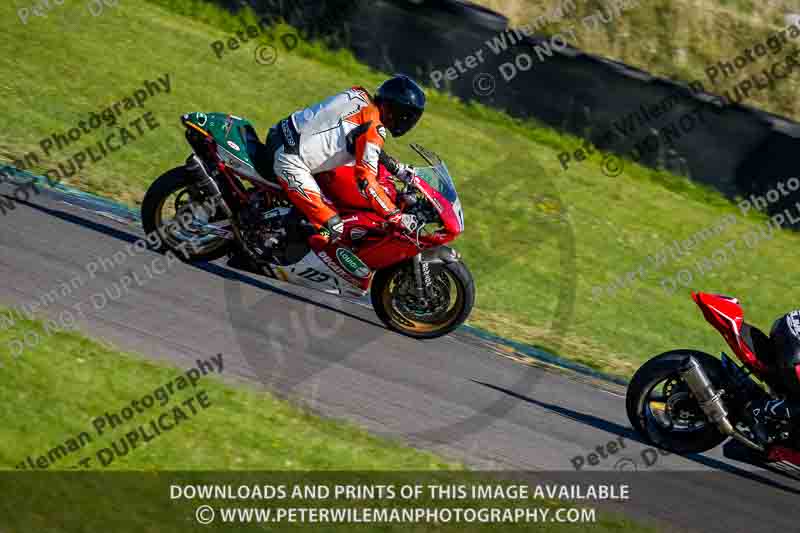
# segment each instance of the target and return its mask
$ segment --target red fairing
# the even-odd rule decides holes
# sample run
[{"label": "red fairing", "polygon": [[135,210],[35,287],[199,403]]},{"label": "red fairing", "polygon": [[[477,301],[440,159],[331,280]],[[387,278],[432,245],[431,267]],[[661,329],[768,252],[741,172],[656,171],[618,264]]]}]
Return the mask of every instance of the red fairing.
[{"label": "red fairing", "polygon": [[388,237],[384,240],[368,244],[359,250],[358,255],[368,266],[374,270],[385,268],[407,259],[414,257],[420,251],[411,242],[392,237]]},{"label": "red fairing", "polygon": [[386,222],[380,215],[372,211],[344,211],[340,213],[344,226],[343,236],[345,240],[352,243],[367,242],[372,242],[376,236],[385,234]]},{"label": "red fairing", "polygon": [[[386,220],[372,210],[369,202],[361,193],[355,181],[354,166],[343,166],[318,176],[317,180],[323,193],[339,210],[344,226],[342,244],[352,249],[361,260],[373,271],[388,267],[415,256],[420,251],[410,240],[387,226]],[[431,202],[440,214],[445,226],[446,231],[420,238],[420,244],[425,248],[446,244],[451,241],[463,230],[450,202],[423,180],[417,180],[415,185]],[[396,202],[397,192],[390,174],[383,165],[379,165],[378,181],[392,201]],[[315,251],[325,248],[320,242],[320,249],[311,242]],[[329,255],[335,252],[335,247],[326,251]],[[359,281],[359,286],[365,288],[369,285]]]},{"label": "red fairing", "polygon": [[692,292],[692,298],[701,309],[706,320],[720,332],[728,344],[740,360],[751,369],[760,375],[765,375],[768,369],[749,348],[741,335],[742,326],[744,322],[743,311],[736,298],[721,295],[698,292]]},{"label": "red fairing", "polygon": [[[351,249],[371,270],[375,271],[392,265],[415,256],[420,250],[408,240],[400,237],[396,231],[387,231],[387,222],[376,213],[369,211],[341,212],[344,228],[342,239],[338,243],[329,244],[322,239],[311,241],[312,248],[318,252],[324,250],[329,256],[334,257],[336,249],[341,245]],[[364,289],[368,288],[370,280],[358,280],[355,284]]]},{"label": "red fairing", "polygon": [[459,219],[455,212],[452,203],[441,194],[430,186],[427,182],[417,179],[416,185],[428,198],[437,210],[444,224],[445,228],[451,235],[448,241],[453,239],[464,230]]},{"label": "red fairing", "polygon": [[784,446],[777,445],[769,448],[767,460],[770,462],[785,461],[800,466],[800,452],[797,451]]}]

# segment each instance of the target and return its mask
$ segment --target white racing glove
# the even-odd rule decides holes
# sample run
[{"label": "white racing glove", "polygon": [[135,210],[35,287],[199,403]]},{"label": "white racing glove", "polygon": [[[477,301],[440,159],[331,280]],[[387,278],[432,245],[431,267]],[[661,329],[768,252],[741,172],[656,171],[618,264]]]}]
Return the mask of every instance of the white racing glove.
[{"label": "white racing glove", "polygon": [[411,183],[415,175],[415,170],[412,166],[404,164],[399,164],[398,167],[397,178],[407,184]]}]

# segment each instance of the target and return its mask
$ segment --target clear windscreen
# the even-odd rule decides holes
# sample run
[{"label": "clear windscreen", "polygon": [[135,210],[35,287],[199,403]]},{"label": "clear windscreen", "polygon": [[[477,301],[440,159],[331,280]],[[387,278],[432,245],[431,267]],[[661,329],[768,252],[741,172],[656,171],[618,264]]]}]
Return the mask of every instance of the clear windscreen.
[{"label": "clear windscreen", "polygon": [[437,165],[428,167],[418,167],[414,169],[416,174],[438,192],[452,204],[456,203],[458,197],[454,183],[444,163],[443,162]]}]

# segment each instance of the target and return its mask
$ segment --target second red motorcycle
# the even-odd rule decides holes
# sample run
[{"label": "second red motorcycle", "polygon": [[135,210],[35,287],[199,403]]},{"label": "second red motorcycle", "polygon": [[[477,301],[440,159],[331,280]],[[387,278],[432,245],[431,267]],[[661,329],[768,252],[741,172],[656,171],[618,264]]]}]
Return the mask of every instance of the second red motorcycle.
[{"label": "second red motorcycle", "polygon": [[721,359],[700,351],[688,349],[673,350],[653,357],[636,372],[629,384],[626,399],[627,415],[634,429],[651,443],[677,453],[697,453],[709,450],[731,438],[745,445],[756,459],[766,462],[786,461],[800,466],[800,436],[786,421],[772,421],[768,428],[768,445],[754,438],[752,418],[745,407],[751,401],[785,397],[788,392],[775,364],[776,350],[769,336],[753,325],[745,322],[742,308],[735,297],[693,291],[692,297],[708,322],[719,331],[737,358],[733,359],[723,353]]}]

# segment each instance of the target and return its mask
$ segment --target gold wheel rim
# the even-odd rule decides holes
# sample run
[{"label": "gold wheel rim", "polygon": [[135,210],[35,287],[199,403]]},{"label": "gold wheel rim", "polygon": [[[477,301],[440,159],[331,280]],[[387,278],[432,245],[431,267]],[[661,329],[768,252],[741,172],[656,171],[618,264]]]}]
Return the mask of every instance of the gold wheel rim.
[{"label": "gold wheel rim", "polygon": [[456,293],[453,304],[447,311],[448,317],[446,321],[435,323],[420,321],[409,317],[399,311],[393,303],[393,293],[392,288],[398,273],[396,272],[392,278],[385,285],[383,289],[382,300],[384,307],[387,311],[392,322],[400,328],[406,330],[416,333],[432,333],[446,328],[450,326],[457,320],[465,298],[465,289],[454,274],[445,269],[442,269],[451,285],[451,289],[454,285]]}]

